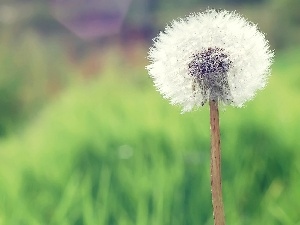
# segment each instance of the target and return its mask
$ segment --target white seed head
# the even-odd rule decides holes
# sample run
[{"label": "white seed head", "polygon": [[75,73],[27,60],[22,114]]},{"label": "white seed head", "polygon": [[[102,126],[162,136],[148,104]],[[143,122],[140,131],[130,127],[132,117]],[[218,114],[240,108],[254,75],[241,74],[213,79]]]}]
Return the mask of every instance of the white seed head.
[{"label": "white seed head", "polygon": [[240,107],[247,101],[252,99],[257,91],[265,87],[270,72],[270,68],[274,54],[269,48],[268,42],[265,38],[264,34],[259,31],[256,25],[248,21],[235,12],[207,10],[205,12],[191,15],[186,18],[175,21],[170,25],[154,39],[154,45],[150,48],[148,57],[151,63],[146,67],[156,86],[160,93],[173,104],[180,105],[183,107],[183,112],[190,111],[195,108],[202,106],[209,100],[216,100],[226,105],[230,105]]}]

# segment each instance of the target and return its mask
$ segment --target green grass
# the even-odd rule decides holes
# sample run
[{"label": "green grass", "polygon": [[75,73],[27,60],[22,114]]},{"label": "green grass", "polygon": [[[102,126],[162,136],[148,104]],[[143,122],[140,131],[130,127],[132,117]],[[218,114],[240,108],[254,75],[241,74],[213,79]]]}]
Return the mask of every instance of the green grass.
[{"label": "green grass", "polygon": [[[209,113],[207,108],[182,115],[179,108],[172,106],[157,93],[143,68],[123,68],[113,65],[105,71],[99,79],[89,84],[78,82],[64,92],[61,97],[50,104],[21,132],[9,136],[0,141],[0,225],[36,225],[40,224],[55,225],[169,225],[195,224],[209,225],[213,224],[211,201],[209,165],[210,157],[209,124]],[[280,54],[276,59],[272,76],[266,89],[258,93],[257,97],[243,109],[228,108],[221,113],[223,192],[227,223],[233,225],[263,224],[268,225],[299,225],[300,169],[299,115],[300,111],[299,66],[300,49],[295,49]]]}]

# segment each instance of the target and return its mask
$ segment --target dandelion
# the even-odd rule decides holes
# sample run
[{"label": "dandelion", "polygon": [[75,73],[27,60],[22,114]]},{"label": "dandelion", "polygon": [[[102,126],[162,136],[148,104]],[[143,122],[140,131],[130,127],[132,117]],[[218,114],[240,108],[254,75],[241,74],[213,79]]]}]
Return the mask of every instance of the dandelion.
[{"label": "dandelion", "polygon": [[264,88],[267,82],[274,53],[269,49],[269,45],[263,33],[259,31],[256,25],[248,21],[237,13],[224,10],[217,11],[209,9],[201,13],[191,15],[186,18],[174,21],[159,34],[149,52],[150,65],[146,67],[158,91],[173,104],[182,106],[182,113],[204,106],[208,101],[210,106],[211,138],[211,171],[212,193],[215,225],[225,225],[225,219],[223,209],[221,186],[220,157],[220,137],[218,104],[241,107],[255,96],[256,92]]},{"label": "dandelion", "polygon": [[258,29],[256,25],[248,21],[235,12],[208,10],[202,13],[193,14],[186,18],[175,21],[156,37],[153,47],[149,50],[149,59],[151,63],[147,68],[157,88],[165,98],[170,100],[172,104],[181,105],[183,113],[202,106],[210,99],[216,100],[226,105],[230,105],[239,107],[243,106],[245,102],[252,99],[257,91],[265,87],[270,71],[270,67],[272,60],[273,52],[269,50],[269,46],[263,34]]}]

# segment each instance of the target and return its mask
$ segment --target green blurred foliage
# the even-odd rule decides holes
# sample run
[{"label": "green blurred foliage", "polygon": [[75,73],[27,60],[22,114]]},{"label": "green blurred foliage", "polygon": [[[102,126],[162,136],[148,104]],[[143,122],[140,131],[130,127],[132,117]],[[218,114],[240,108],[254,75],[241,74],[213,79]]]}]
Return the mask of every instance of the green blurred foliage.
[{"label": "green blurred foliage", "polygon": [[[62,53],[59,48],[53,42],[42,40],[36,33],[28,31],[20,37],[11,35],[8,31],[0,37],[1,42],[0,47],[0,98],[0,137],[5,135],[11,132],[29,118],[42,107],[45,102],[55,95],[57,91],[65,86],[68,80],[68,75],[60,65],[63,59]],[[42,45],[47,42],[47,46]]]},{"label": "green blurred foliage", "polygon": [[269,9],[272,13],[270,22],[272,23],[269,30],[269,35],[273,44],[277,49],[281,48],[281,49],[294,46],[295,45],[299,45],[300,33],[300,13],[299,15],[300,7],[300,1],[296,0],[274,0],[269,2]]},{"label": "green blurred foliage", "polygon": [[[30,125],[20,134],[13,135],[0,142],[0,224],[99,224],[108,225],[121,224],[126,225],[137,224],[213,224],[212,218],[209,167],[209,122],[207,109],[181,115],[178,107],[170,106],[154,89],[144,69],[122,66],[122,77],[116,76],[121,72],[117,62],[113,62],[102,73],[101,77],[91,83],[76,82],[62,94],[60,98],[48,105]],[[276,59],[274,71],[267,88],[243,109],[228,108],[221,112],[221,119],[224,201],[228,224],[261,224],[272,225],[277,224],[294,225],[300,223],[299,210],[300,160],[298,135],[300,131],[299,108],[298,101],[300,93],[294,82],[299,82],[299,70],[298,63],[300,48],[282,53]]]}]

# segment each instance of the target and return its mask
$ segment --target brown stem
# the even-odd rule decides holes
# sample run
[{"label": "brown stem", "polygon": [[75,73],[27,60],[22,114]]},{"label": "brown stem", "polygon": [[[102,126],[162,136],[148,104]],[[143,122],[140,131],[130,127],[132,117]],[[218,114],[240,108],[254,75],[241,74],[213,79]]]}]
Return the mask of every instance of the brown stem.
[{"label": "brown stem", "polygon": [[225,220],[223,204],[222,196],[221,173],[221,159],[220,140],[219,117],[218,102],[214,100],[210,100],[209,104],[210,106],[210,112],[211,146],[211,182],[212,200],[214,220],[214,225],[225,225]]}]

